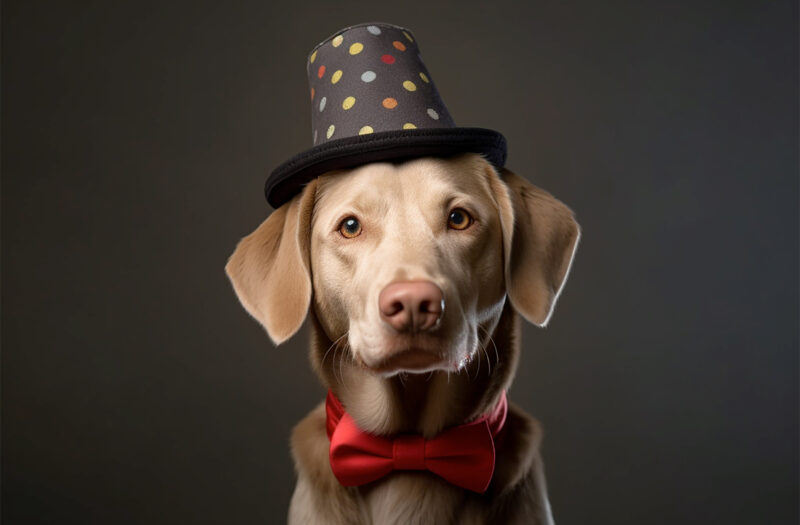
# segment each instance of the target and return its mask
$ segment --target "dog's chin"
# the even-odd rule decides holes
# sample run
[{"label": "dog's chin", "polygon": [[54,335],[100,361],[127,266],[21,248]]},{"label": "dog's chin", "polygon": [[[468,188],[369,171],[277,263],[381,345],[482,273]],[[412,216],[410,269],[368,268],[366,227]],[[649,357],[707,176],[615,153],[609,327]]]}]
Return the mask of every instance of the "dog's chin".
[{"label": "dog's chin", "polygon": [[363,365],[372,372],[383,377],[390,377],[400,374],[423,374],[439,370],[451,372],[456,372],[465,367],[470,361],[469,357],[454,358],[452,352],[443,348],[442,341],[435,337],[427,336],[401,336],[390,342],[382,353],[384,355],[370,364],[365,358],[361,360]]},{"label": "dog's chin", "polygon": [[380,361],[376,364],[368,367],[373,372],[384,377],[390,377],[402,373],[421,374],[445,368],[445,359],[437,353],[418,348],[411,347],[400,351]]}]

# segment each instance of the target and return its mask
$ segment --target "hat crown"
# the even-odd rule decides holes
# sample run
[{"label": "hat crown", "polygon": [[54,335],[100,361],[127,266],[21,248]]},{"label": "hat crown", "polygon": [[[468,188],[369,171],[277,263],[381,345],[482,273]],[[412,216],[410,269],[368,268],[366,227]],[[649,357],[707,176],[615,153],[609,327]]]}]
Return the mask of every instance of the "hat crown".
[{"label": "hat crown", "polygon": [[308,54],[307,65],[311,103],[312,143],[316,145],[333,140],[378,132],[406,129],[453,128],[455,124],[422,60],[417,41],[409,29],[385,23],[365,23],[346,28],[335,33],[319,44]]},{"label": "hat crown", "polygon": [[286,203],[314,178],[335,170],[347,169],[373,162],[398,162],[408,159],[428,156],[445,157],[465,153],[477,153],[496,166],[503,167],[506,157],[506,141],[502,134],[489,128],[457,128],[434,84],[432,77],[423,63],[416,40],[410,30],[395,25],[382,23],[366,23],[348,27],[335,33],[312,49],[306,63],[309,81],[312,112],[312,147],[293,156],[274,169],[265,183],[264,191],[269,203],[276,208]]}]

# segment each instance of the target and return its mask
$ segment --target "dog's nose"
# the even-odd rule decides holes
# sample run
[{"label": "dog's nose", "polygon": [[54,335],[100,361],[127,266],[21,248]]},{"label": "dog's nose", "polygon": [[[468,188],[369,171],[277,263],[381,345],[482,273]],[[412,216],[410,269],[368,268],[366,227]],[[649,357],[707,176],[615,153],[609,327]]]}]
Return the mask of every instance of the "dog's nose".
[{"label": "dog's nose", "polygon": [[444,298],[441,289],[435,284],[429,281],[399,281],[391,283],[384,288],[379,295],[379,306],[381,317],[391,326],[399,331],[419,331],[430,330],[436,326],[444,311]]}]

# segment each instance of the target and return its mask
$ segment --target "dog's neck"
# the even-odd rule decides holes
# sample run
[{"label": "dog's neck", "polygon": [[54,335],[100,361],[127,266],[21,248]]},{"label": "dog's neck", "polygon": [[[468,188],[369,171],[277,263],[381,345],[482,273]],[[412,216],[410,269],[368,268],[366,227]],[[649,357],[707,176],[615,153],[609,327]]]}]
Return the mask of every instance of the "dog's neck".
[{"label": "dog's neck", "polygon": [[509,386],[514,374],[518,358],[518,317],[507,301],[499,320],[489,336],[480,342],[485,351],[479,350],[469,364],[458,373],[439,371],[422,374],[400,374],[389,377],[383,377],[367,370],[352,359],[345,344],[335,345],[325,333],[315,316],[311,315],[312,364],[325,385],[332,389],[361,429],[375,434],[390,435],[401,433],[416,433],[430,438],[444,429],[470,421],[489,410],[498,400],[501,392]]}]

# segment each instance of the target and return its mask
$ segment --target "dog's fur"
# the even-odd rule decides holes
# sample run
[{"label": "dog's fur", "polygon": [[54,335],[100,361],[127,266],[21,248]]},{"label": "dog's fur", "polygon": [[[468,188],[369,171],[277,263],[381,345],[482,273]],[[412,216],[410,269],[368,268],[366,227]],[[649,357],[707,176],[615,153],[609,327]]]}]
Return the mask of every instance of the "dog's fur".
[{"label": "dog's fur", "polygon": [[[383,435],[414,431],[430,438],[448,427],[474,419],[494,405],[513,378],[518,359],[518,314],[538,326],[546,326],[569,271],[581,232],[570,209],[554,197],[507,170],[499,172],[477,154],[466,154],[447,159],[421,158],[397,164],[376,163],[320,176],[240,242],[225,268],[242,303],[278,344],[292,336],[309,316],[311,324],[311,363],[324,384],[333,390],[362,430]],[[495,474],[486,494],[475,494],[451,485],[428,472],[396,472],[366,486],[347,488],[337,483],[329,464],[324,405],[320,405],[295,427],[291,440],[298,480],[289,513],[290,524],[524,523],[552,523],[539,448],[542,433],[537,421],[512,404],[497,449]],[[378,313],[378,294],[388,283],[421,279],[437,284],[447,303],[439,326],[429,334],[404,334],[392,329]],[[407,374],[394,358],[412,347],[425,349],[437,361]],[[448,214],[455,207],[466,209],[476,221],[463,232],[447,228]],[[337,227],[347,216],[357,216],[364,230],[357,238],[343,238]]]}]

